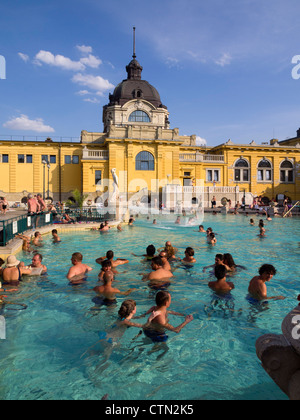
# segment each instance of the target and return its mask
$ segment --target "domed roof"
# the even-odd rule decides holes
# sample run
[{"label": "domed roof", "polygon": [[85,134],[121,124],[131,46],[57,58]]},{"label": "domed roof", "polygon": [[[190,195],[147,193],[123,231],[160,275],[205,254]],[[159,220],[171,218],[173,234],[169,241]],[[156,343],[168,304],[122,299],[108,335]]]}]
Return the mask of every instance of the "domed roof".
[{"label": "domed roof", "polygon": [[109,95],[109,102],[108,106],[118,105],[122,106],[129,101],[135,99],[143,99],[153,104],[157,108],[161,107],[166,109],[166,106],[162,105],[159,93],[150,83],[145,80],[141,80],[141,75],[143,68],[136,59],[135,55],[134,53],[133,59],[126,67],[128,77],[115,87],[114,93]]}]

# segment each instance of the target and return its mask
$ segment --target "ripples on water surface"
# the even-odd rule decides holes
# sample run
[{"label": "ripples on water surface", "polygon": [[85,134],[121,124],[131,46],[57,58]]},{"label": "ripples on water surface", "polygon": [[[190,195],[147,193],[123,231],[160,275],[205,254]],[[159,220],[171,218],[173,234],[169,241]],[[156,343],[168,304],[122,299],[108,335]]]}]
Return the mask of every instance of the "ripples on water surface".
[{"label": "ripples on water surface", "polygon": [[[249,219],[243,216],[219,216],[206,215],[203,223],[205,228],[211,226],[218,233],[216,246],[207,245],[205,235],[195,231],[199,226],[177,226],[163,218],[156,227],[149,221],[138,218],[133,229],[125,226],[123,232],[112,231],[106,234],[87,232],[61,234],[62,243],[53,245],[50,235],[44,237],[44,245],[41,250],[49,275],[26,280],[10,301],[27,304],[29,308],[20,311],[4,309],[7,326],[7,340],[1,340],[0,381],[0,399],[100,399],[106,392],[111,400],[179,399],[286,399],[284,395],[263,370],[255,352],[255,340],[264,333],[281,334],[281,321],[297,304],[299,269],[299,219],[275,219],[267,224],[266,238],[258,238],[258,227],[249,226]],[[114,250],[116,257],[129,257],[130,263],[119,267],[116,286],[124,291],[133,286],[138,289],[129,296],[137,301],[137,314],[143,313],[153,305],[155,295],[141,279],[141,274],[149,272],[149,266],[130,253],[143,254],[147,245],[163,246],[167,239],[179,249],[179,255],[183,257],[185,248],[190,245],[195,249],[197,262],[192,269],[176,268],[174,281],[169,288],[172,295],[172,310],[194,314],[194,320],[178,334],[170,332],[167,344],[154,345],[135,328],[129,328],[117,344],[113,346],[104,340],[99,340],[99,332],[109,332],[116,319],[118,308],[125,297],[119,297],[117,306],[96,307],[92,300],[100,266],[95,263],[96,258],[105,254],[108,249]],[[206,285],[212,278],[209,272],[202,273],[203,267],[214,263],[215,253],[232,253],[236,263],[246,267],[231,278],[235,285],[230,299],[218,299]],[[274,264],[278,271],[268,286],[269,295],[285,295],[287,300],[271,302],[263,307],[251,306],[246,299],[248,283],[263,263]],[[84,262],[94,267],[85,284],[75,287],[69,286],[65,276],[71,264],[71,253],[77,251],[84,255]],[[182,318],[170,316],[170,324],[177,325],[182,322]],[[17,257],[29,264],[31,257],[20,252]]]}]

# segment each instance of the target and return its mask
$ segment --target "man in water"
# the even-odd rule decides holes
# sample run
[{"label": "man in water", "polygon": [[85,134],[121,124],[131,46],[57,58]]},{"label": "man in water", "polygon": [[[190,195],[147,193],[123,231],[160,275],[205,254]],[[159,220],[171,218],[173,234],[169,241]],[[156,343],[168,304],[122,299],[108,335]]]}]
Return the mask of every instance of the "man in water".
[{"label": "man in water", "polygon": [[267,300],[281,300],[286,298],[282,296],[278,296],[268,297],[267,294],[267,288],[265,283],[270,281],[276,273],[275,267],[269,264],[265,264],[260,267],[259,271],[259,275],[252,278],[249,285],[248,291],[252,298],[258,301]]},{"label": "man in water", "polygon": [[32,261],[32,262],[29,267],[30,267],[35,270],[32,270],[32,274],[35,274],[35,272],[39,272],[39,276],[41,274],[45,274],[47,271],[47,267],[44,265],[42,263],[43,256],[39,253],[37,253],[33,256]]},{"label": "man in water", "polygon": [[[163,342],[167,341],[168,337],[164,331],[167,330],[177,333],[179,333],[183,327],[193,320],[193,315],[186,315],[169,310],[171,302],[171,296],[168,292],[164,291],[159,291],[156,295],[156,306],[152,307],[146,314],[152,313],[151,314],[145,327],[144,330],[145,335],[150,338],[154,342]],[[185,321],[176,327],[174,327],[169,323],[168,318],[168,314],[180,316],[185,316]]]},{"label": "man in water", "polygon": [[82,283],[85,279],[85,274],[92,270],[92,268],[82,262],[83,258],[82,254],[78,252],[72,254],[71,261],[73,266],[70,268],[68,273],[66,277],[72,284],[78,284]]},{"label": "man in water", "polygon": [[162,257],[157,256],[152,259],[151,263],[151,267],[153,271],[146,276],[143,280],[145,281],[150,280],[148,281],[156,280],[160,280],[167,279],[173,277],[173,275],[170,270],[167,270],[163,268],[163,262],[161,258]]},{"label": "man in water", "polygon": [[215,281],[209,282],[208,286],[214,291],[218,294],[225,294],[229,292],[234,289],[234,284],[231,282],[227,282],[226,279],[226,270],[227,272],[225,265],[220,264],[215,266],[215,276],[217,280],[218,281]]}]

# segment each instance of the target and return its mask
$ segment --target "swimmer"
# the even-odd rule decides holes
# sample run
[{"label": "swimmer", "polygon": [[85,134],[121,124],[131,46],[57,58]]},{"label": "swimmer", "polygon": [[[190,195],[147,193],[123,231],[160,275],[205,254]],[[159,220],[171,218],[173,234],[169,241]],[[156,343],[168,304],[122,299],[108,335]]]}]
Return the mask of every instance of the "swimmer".
[{"label": "swimmer", "polygon": [[254,299],[259,301],[264,300],[281,300],[286,298],[282,296],[278,296],[268,297],[267,294],[267,288],[265,283],[270,281],[276,273],[275,267],[269,264],[265,264],[260,267],[259,271],[259,275],[252,278],[249,285],[248,292]]},{"label": "swimmer", "polygon": [[135,220],[135,219],[131,217],[128,222],[128,226],[133,226],[133,224]]},{"label": "swimmer", "polygon": [[151,267],[153,271],[147,275],[143,277],[143,281],[161,280],[173,277],[173,275],[170,270],[167,270],[163,268],[163,263],[161,257],[157,256],[152,259],[151,263]]},{"label": "swimmer", "polygon": [[37,253],[33,256],[32,261],[32,262],[29,266],[34,272],[39,271],[39,274],[45,274],[47,271],[47,267],[44,265],[42,263],[43,256],[39,253]]},{"label": "swimmer", "polygon": [[36,231],[34,234],[33,239],[32,237],[32,242],[34,246],[43,246],[42,242],[40,241],[42,241],[42,237],[40,233],[41,232]]},{"label": "swimmer", "polygon": [[61,240],[59,236],[58,235],[57,229],[53,229],[52,231],[53,243],[57,243],[62,241]]},{"label": "swimmer", "polygon": [[163,264],[162,266],[164,270],[168,270],[171,271],[171,266],[169,262],[168,263],[167,254],[164,250],[159,253],[159,257],[161,258]]},{"label": "swimmer", "polygon": [[224,254],[223,264],[225,265],[227,272],[236,272],[236,265],[233,258],[231,254],[227,253]]},{"label": "swimmer", "polygon": [[121,232],[122,230],[123,232],[122,225],[120,223],[117,225],[117,230]]},{"label": "swimmer", "polygon": [[217,242],[217,240],[214,233],[212,231],[207,237],[207,243],[213,245],[215,245]]},{"label": "swimmer", "polygon": [[96,263],[101,264],[105,259],[111,262],[112,269],[113,268],[114,268],[120,265],[121,265],[129,263],[129,260],[125,259],[117,258],[116,260],[112,259],[114,258],[114,254],[112,250],[110,250],[106,252],[106,257],[100,257],[96,259]]},{"label": "swimmer", "polygon": [[112,273],[115,274],[119,273],[117,271],[112,269],[112,265],[111,261],[107,260],[105,260],[101,262],[101,266],[102,266],[101,270],[98,275],[99,282],[100,281],[104,280],[103,279],[104,274],[108,271],[114,272]]},{"label": "swimmer", "polygon": [[96,295],[103,297],[103,303],[108,304],[110,304],[116,302],[116,294],[120,294],[126,296],[130,294],[132,292],[136,290],[137,289],[130,289],[125,292],[121,292],[119,289],[115,288],[112,287],[112,282],[114,278],[114,273],[113,275],[112,271],[106,271],[103,276],[103,280],[104,284],[100,286],[96,286],[96,287],[92,289],[98,294]]},{"label": "swimmer", "polygon": [[14,286],[18,285],[21,280],[23,275],[30,275],[31,273],[31,269],[27,267],[24,267],[24,262],[22,265],[19,259],[18,261],[14,255],[10,255],[7,259],[5,268],[2,271],[3,284],[10,285],[14,285]]},{"label": "swimmer", "polygon": [[132,253],[133,256],[138,257],[145,257],[146,262],[147,261],[151,261],[152,259],[155,255],[156,249],[154,245],[152,243],[150,246],[149,244],[147,248],[146,249],[146,254],[138,255]]},{"label": "swimmer", "polygon": [[110,228],[108,224],[108,221],[105,221],[103,225],[103,222],[100,226],[99,231],[101,232],[105,232],[109,231]]},{"label": "swimmer", "polygon": [[206,231],[203,226],[204,225],[200,225],[199,228],[198,232],[205,233],[206,233]]},{"label": "swimmer", "polygon": [[215,270],[216,266],[220,265],[224,265],[224,258],[223,254],[216,254],[215,259],[215,264],[208,266],[207,266],[203,268],[203,272],[204,272],[209,268],[213,268],[213,272]]},{"label": "swimmer", "polygon": [[249,224],[250,222],[250,225],[254,226],[255,224],[254,220],[251,218]]},{"label": "swimmer", "polygon": [[177,216],[177,219],[175,220],[175,224],[180,224],[181,222],[180,216]]},{"label": "swimmer", "polygon": [[82,254],[78,252],[72,254],[71,261],[73,266],[70,268],[66,277],[70,282],[72,284],[79,284],[83,282],[84,280],[84,275],[90,271],[92,270],[92,268],[82,262],[83,258]]},{"label": "swimmer", "polygon": [[178,251],[178,249],[172,246],[171,242],[169,241],[167,241],[164,248],[159,248],[159,250],[164,250],[167,254],[168,260],[171,261],[176,259],[176,257],[175,255]]},{"label": "swimmer", "polygon": [[[193,315],[186,315],[169,310],[171,302],[171,296],[168,292],[164,291],[159,291],[156,295],[156,306],[154,306],[147,311],[147,314],[151,313],[151,314],[145,327],[144,328],[144,332],[146,336],[150,338],[154,342],[163,342],[167,341],[168,337],[164,331],[167,330],[177,333],[179,333],[187,324],[193,320]],[[168,318],[168,314],[180,316],[185,316],[185,321],[176,327],[169,324]]]},{"label": "swimmer", "polygon": [[231,282],[227,282],[226,279],[226,269],[225,265],[220,264],[215,267],[215,276],[217,280],[218,281],[215,281],[209,282],[208,286],[214,291],[219,294],[225,294],[229,292],[234,289],[234,284]]},{"label": "swimmer", "polygon": [[185,251],[185,256],[181,261],[182,263],[187,264],[196,263],[196,259],[194,257],[194,249],[190,247],[187,247]]}]

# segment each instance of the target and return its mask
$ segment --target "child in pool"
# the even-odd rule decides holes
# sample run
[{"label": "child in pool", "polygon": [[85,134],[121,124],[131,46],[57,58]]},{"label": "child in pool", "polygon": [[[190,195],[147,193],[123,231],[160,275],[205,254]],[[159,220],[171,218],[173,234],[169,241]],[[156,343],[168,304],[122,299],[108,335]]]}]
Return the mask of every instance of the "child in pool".
[{"label": "child in pool", "polygon": [[[168,337],[165,333],[165,329],[177,333],[179,333],[183,327],[193,320],[193,315],[188,315],[186,316],[180,313],[175,312],[168,309],[171,303],[171,295],[166,291],[159,291],[156,295],[156,305],[148,310],[146,314],[151,314],[146,325],[144,327],[144,332],[146,336],[150,338],[154,342],[163,342],[167,341]],[[169,323],[168,318],[168,314],[171,314],[179,316],[185,316],[185,321],[176,327],[174,327]]]}]

